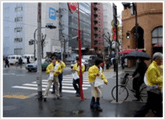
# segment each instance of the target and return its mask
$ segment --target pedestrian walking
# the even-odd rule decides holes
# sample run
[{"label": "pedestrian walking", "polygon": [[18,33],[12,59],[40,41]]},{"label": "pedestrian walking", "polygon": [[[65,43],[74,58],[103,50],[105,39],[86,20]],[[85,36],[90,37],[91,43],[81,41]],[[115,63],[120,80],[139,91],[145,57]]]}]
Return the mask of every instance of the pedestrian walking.
[{"label": "pedestrian walking", "polygon": [[[140,91],[140,87],[144,82],[144,76],[147,69],[147,66],[143,59],[137,59],[137,65],[135,70],[131,76],[129,77],[133,78],[131,77],[135,77],[133,80],[133,90],[135,90],[135,95],[136,99],[132,101],[140,101],[140,93],[139,89]],[[136,78],[135,76],[138,74],[138,75]]]},{"label": "pedestrian walking", "polygon": [[[80,97],[80,68],[79,57],[76,57],[76,61],[77,61],[73,66],[72,71],[73,69],[73,75],[72,73],[73,77],[73,83],[72,83],[74,88],[76,91],[76,97]],[[85,70],[85,66],[82,62],[81,66],[82,74],[82,76]]]},{"label": "pedestrian walking", "polygon": [[52,62],[48,65],[46,69],[46,73],[49,74],[48,82],[47,83],[47,87],[44,94],[44,99],[47,95],[48,97],[48,92],[53,82],[55,85],[55,94],[57,97],[58,100],[60,97],[59,92],[58,81],[59,83],[58,78],[59,74],[61,74],[61,70],[62,72],[60,65],[61,64],[56,64],[56,59],[53,55],[52,60]]},{"label": "pedestrian walking", "polygon": [[19,61],[20,68],[22,68],[22,65],[23,61],[21,57],[20,56]]},{"label": "pedestrian walking", "polygon": [[111,62],[113,65],[114,72],[116,72],[116,66],[117,68],[116,63],[116,59],[115,58],[111,58]]},{"label": "pedestrian walking", "polygon": [[30,63],[30,57],[27,57],[27,64]]},{"label": "pedestrian walking", "polygon": [[125,66],[125,59],[124,61],[125,58],[123,54],[121,58],[121,65],[123,70]]},{"label": "pedestrian walking", "polygon": [[152,62],[149,66],[146,72],[146,82],[145,82],[147,86],[147,101],[145,105],[137,112],[136,113],[134,116],[137,117],[143,117],[147,114],[150,109],[152,110],[157,117],[162,117],[162,109],[163,111],[162,102],[162,92],[161,92],[163,84],[163,76],[162,78],[161,73],[158,67],[159,66],[163,63],[162,62],[163,57],[162,53],[156,52],[158,53],[154,53],[153,57],[153,61]]},{"label": "pedestrian walking", "polygon": [[5,69],[7,65],[9,69],[9,61],[7,57],[6,56],[5,63]]},{"label": "pedestrian walking", "polygon": [[[91,90],[92,96],[91,100],[90,107],[95,109],[99,111],[102,111],[102,108],[100,106],[100,99],[102,95],[101,89],[100,86],[100,82],[103,82],[103,84],[106,83],[104,84],[108,84],[108,80],[106,79],[103,71],[101,67],[101,63],[103,62],[102,59],[96,59],[95,61],[95,65],[91,66],[88,71],[88,80],[91,86]],[[98,80],[99,82],[97,82]]]},{"label": "pedestrian walking", "polygon": [[[61,59],[61,55],[57,54],[59,55],[56,55],[56,64],[59,64],[61,68],[62,72],[61,70],[61,75],[60,73],[58,77],[59,81],[59,89],[60,97],[62,97],[62,86],[63,74],[63,70],[66,65],[65,64]],[[52,91],[53,89],[52,94],[56,93],[55,92],[55,86],[53,83]]]}]

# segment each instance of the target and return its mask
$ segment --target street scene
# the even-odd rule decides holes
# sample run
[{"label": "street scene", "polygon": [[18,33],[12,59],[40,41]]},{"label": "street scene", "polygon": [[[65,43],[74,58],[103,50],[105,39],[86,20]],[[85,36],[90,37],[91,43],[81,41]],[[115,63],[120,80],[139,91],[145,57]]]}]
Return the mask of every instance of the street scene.
[{"label": "street scene", "polygon": [[81,118],[116,118],[163,118],[163,40],[163,2],[154,3],[150,2],[84,2],[79,3],[75,2],[36,2],[32,3],[28,2],[18,2],[8,3],[3,1],[1,3],[3,7],[3,59],[2,66],[3,68],[1,84],[2,82],[2,118],[26,117],[43,118]]}]

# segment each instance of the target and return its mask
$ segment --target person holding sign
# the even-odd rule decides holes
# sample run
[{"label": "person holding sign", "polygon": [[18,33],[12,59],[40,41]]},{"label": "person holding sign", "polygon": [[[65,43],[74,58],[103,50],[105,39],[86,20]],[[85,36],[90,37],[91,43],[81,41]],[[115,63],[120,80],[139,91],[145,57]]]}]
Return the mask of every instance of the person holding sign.
[{"label": "person holding sign", "polygon": [[48,96],[48,92],[53,82],[55,85],[55,90],[56,88],[55,93],[55,94],[57,97],[58,100],[60,96],[59,94],[58,79],[58,75],[61,74],[62,70],[59,64],[56,64],[56,60],[54,56],[52,58],[52,63],[50,63],[46,69],[46,73],[49,74],[48,82],[47,87],[44,94],[44,97]]},{"label": "person holding sign", "polygon": [[100,89],[103,84],[107,84],[106,85],[108,84],[108,80],[106,79],[103,71],[101,67],[101,65],[103,61],[100,59],[96,59],[95,61],[95,65],[91,66],[88,71],[88,80],[91,86],[91,89],[92,97],[90,105],[91,108],[94,108],[99,111],[102,111],[102,108],[100,106],[100,98],[102,95],[101,89]]},{"label": "person holding sign", "polygon": [[[80,74],[80,70],[79,57],[76,57],[76,59],[77,63],[75,64],[74,65],[72,69],[73,71],[72,76],[73,74],[73,86],[76,91],[76,97],[80,97],[80,76],[79,78]],[[85,65],[83,64],[81,64],[82,74],[84,73],[85,69]]]}]

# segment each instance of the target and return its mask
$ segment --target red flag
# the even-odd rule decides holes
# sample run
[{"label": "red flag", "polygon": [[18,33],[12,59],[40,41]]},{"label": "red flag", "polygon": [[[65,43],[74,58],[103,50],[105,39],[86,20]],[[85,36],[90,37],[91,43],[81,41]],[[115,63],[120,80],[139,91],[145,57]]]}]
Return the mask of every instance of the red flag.
[{"label": "red flag", "polygon": [[69,11],[72,13],[72,11],[76,11],[77,7],[78,7],[78,3],[67,3]]}]

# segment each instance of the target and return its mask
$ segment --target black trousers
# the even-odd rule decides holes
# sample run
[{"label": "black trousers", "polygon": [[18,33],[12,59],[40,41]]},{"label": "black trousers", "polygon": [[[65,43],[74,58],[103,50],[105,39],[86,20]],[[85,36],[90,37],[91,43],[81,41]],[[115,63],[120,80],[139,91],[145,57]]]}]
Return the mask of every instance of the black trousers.
[{"label": "black trousers", "polygon": [[135,94],[136,98],[140,99],[139,98],[140,94],[140,87],[144,82],[142,78],[143,77],[137,76],[139,77],[135,77],[133,80],[133,89],[135,90]]},{"label": "black trousers", "polygon": [[73,78],[73,86],[76,91],[76,93],[80,94],[80,79],[79,79],[74,80]]},{"label": "black trousers", "polygon": [[163,106],[162,105],[162,93],[161,92],[158,94],[151,92],[147,91],[148,96],[146,104],[137,112],[136,111],[135,117],[144,117],[150,109],[155,112],[153,113],[158,117],[162,117]]}]

